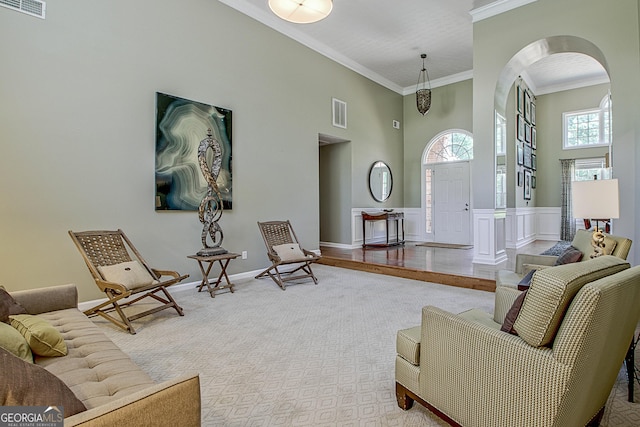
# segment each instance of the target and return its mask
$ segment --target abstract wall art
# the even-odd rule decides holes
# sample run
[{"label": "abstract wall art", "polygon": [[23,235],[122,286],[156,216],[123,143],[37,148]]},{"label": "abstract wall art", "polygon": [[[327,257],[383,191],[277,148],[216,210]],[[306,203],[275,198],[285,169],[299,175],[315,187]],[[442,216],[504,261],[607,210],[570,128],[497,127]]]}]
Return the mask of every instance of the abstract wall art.
[{"label": "abstract wall art", "polygon": [[183,210],[198,211],[201,202],[207,191],[207,183],[201,173],[198,161],[198,148],[203,135],[207,135],[210,128],[213,138],[218,141],[222,152],[222,162],[217,182],[225,211],[232,208],[232,111],[226,109],[157,92],[156,97],[156,148],[155,175],[156,187],[155,210]]}]

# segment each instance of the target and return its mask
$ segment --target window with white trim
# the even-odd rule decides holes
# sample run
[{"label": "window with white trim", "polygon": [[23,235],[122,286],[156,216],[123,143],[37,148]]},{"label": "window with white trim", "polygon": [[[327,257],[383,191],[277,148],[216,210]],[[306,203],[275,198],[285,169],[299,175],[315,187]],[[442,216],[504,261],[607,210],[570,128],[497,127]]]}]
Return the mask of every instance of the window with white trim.
[{"label": "window with white trim", "polygon": [[607,94],[601,102],[598,108],[563,113],[563,149],[575,149],[609,145],[611,140],[611,127],[610,98]]},{"label": "window with white trim", "polygon": [[583,181],[597,179],[607,179],[605,168],[606,166],[606,160],[603,156],[599,158],[577,159],[575,160],[574,177],[573,181]]}]

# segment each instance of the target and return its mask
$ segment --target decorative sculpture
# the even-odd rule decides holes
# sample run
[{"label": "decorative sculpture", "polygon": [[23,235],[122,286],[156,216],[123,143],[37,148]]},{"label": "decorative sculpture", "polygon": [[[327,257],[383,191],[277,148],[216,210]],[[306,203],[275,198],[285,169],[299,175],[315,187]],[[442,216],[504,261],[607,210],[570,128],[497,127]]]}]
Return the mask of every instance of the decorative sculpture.
[{"label": "decorative sculpture", "polygon": [[[198,162],[202,173],[207,183],[207,191],[206,195],[202,200],[199,207],[199,219],[203,226],[201,237],[203,248],[196,254],[200,256],[212,256],[227,253],[227,250],[221,247],[223,236],[222,230],[218,222],[222,215],[223,211],[223,204],[220,192],[216,182],[221,168],[222,158],[222,154],[219,142],[212,137],[212,130],[208,128],[207,137],[200,142],[198,149]],[[208,149],[211,149],[213,153],[213,160],[210,168],[207,164],[206,154]],[[208,241],[207,236],[211,238],[212,244],[210,245]]]}]

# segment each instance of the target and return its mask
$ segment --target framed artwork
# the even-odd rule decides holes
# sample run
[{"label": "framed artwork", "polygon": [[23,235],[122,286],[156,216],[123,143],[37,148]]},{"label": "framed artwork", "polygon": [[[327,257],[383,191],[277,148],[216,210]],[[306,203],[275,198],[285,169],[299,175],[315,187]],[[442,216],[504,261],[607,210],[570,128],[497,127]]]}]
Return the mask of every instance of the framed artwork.
[{"label": "framed artwork", "polygon": [[537,170],[537,165],[536,154],[532,153],[531,156],[531,166],[532,170]]},{"label": "framed artwork", "polygon": [[517,85],[516,90],[516,99],[517,111],[521,114],[523,114],[524,110],[524,95],[522,87],[519,85]]},{"label": "framed artwork", "polygon": [[157,92],[156,97],[156,124],[155,181],[156,185],[155,206],[156,211],[169,210],[178,210],[197,211],[207,192],[207,184],[198,164],[198,148],[201,140],[207,138],[208,129],[212,130],[212,136],[220,145],[222,159],[217,183],[222,199],[224,210],[232,209],[232,111],[222,108]]},{"label": "framed artwork", "polygon": [[534,189],[536,188],[536,176],[531,176],[531,188]]},{"label": "framed artwork", "polygon": [[517,173],[517,186],[520,187],[522,186],[522,173],[523,172],[519,171]]},{"label": "framed artwork", "polygon": [[529,170],[525,170],[524,173],[524,199],[526,200],[530,200],[531,198],[531,173]]},{"label": "framed artwork", "polygon": [[524,161],[524,152],[523,143],[519,142],[517,142],[517,161],[518,165],[523,165]]},{"label": "framed artwork", "polygon": [[529,93],[525,89],[524,94],[524,116],[525,120],[529,123],[531,123],[531,99]]},{"label": "framed artwork", "polygon": [[517,117],[517,139],[521,141],[525,141],[525,121],[522,115],[518,114]]},{"label": "framed artwork", "polygon": [[535,103],[531,102],[531,111],[530,109],[531,115],[531,124],[534,125],[536,124],[536,112]]},{"label": "framed artwork", "polygon": [[524,145],[524,155],[523,164],[525,168],[531,169],[532,167],[532,150],[530,146],[526,145]]},{"label": "framed artwork", "polygon": [[536,129],[537,128],[533,127],[531,129],[531,145],[533,149],[535,149],[537,148],[536,137]]},{"label": "framed artwork", "polygon": [[532,131],[532,127],[527,123],[525,123],[525,141],[529,146],[531,145]]}]

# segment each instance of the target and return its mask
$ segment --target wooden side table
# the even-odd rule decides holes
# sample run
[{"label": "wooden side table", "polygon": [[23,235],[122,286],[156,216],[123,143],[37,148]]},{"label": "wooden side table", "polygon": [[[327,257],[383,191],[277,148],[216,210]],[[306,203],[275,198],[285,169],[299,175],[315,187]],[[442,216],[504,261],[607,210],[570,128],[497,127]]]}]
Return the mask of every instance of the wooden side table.
[{"label": "wooden side table", "polygon": [[[198,292],[200,292],[205,285],[213,299],[215,296],[215,291],[227,288],[233,293],[234,289],[226,272],[227,267],[230,261],[240,256],[240,254],[232,253],[226,253],[224,254],[209,256],[190,255],[186,257],[197,261],[202,274],[202,280],[200,285],[198,285]],[[220,274],[213,284],[213,287],[209,281],[214,280],[208,278],[213,266],[217,261],[221,268]],[[226,284],[221,284],[224,277]]]}]

